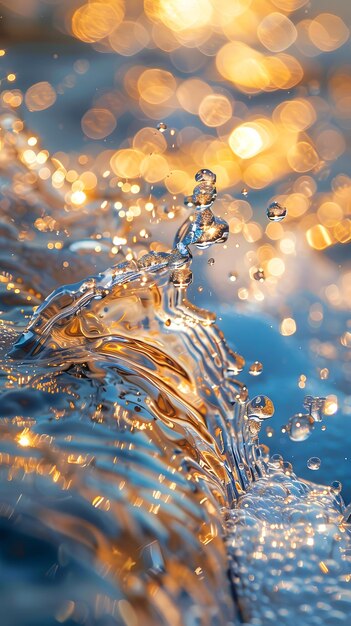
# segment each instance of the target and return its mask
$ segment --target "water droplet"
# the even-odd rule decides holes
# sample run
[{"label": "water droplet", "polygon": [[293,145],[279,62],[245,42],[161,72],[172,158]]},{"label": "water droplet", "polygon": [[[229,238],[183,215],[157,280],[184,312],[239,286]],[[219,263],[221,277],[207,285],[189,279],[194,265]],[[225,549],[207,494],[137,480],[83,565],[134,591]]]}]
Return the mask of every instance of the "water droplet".
[{"label": "water droplet", "polygon": [[266,396],[261,395],[255,397],[248,403],[247,408],[247,414],[250,418],[252,417],[256,417],[262,420],[270,418],[274,413],[274,406],[272,401]]},{"label": "water droplet", "polygon": [[200,169],[195,176],[196,183],[197,182],[205,182],[215,184],[216,180],[216,174],[211,171],[212,170],[206,169]]},{"label": "water droplet", "polygon": [[247,188],[244,187],[241,191],[241,194],[245,197],[249,196],[248,195],[248,191]]},{"label": "water droplet", "polygon": [[333,481],[330,486],[330,490],[332,494],[336,495],[340,494],[341,490],[342,490],[342,486],[341,482],[337,481]]},{"label": "water droplet", "polygon": [[167,125],[163,122],[161,122],[157,124],[157,129],[162,133],[166,131],[167,129]]},{"label": "water droplet", "polygon": [[191,208],[194,207],[194,204],[192,195],[189,195],[184,198],[184,204],[187,208]]},{"label": "water droplet", "polygon": [[321,461],[320,458],[316,457],[312,457],[308,459],[307,463],[307,467],[311,470],[317,470],[319,469],[321,465]]},{"label": "water droplet", "polygon": [[287,209],[281,205],[277,202],[272,202],[267,209],[267,217],[272,221],[277,222],[282,220],[286,217],[287,213]]},{"label": "water droplet", "polygon": [[314,421],[311,415],[298,413],[291,417],[289,420],[286,428],[290,439],[297,442],[303,441],[307,439],[311,434],[314,427]]},{"label": "water droplet", "polygon": [[258,268],[253,274],[253,278],[257,281],[262,282],[264,282],[265,278],[264,270],[262,268]]},{"label": "water droplet", "polygon": [[207,207],[211,206],[216,197],[217,193],[216,192],[216,188],[210,183],[206,182],[202,182],[194,188],[193,193],[192,200],[194,205],[201,207]]},{"label": "water droplet", "polygon": [[256,361],[250,366],[249,370],[249,374],[250,374],[253,376],[257,376],[261,374],[263,370],[263,366],[261,362],[257,361]]},{"label": "water droplet", "polygon": [[215,259],[211,257],[211,258],[208,259],[208,265],[213,266],[215,263]]},{"label": "water droplet", "polygon": [[269,459],[269,464],[274,468],[278,469],[283,466],[283,457],[279,454],[273,454]]},{"label": "water droplet", "polygon": [[325,397],[320,397],[306,396],[304,400],[303,406],[308,410],[310,415],[312,416],[313,420],[318,422],[322,421],[323,413],[325,405],[326,399]]},{"label": "water droplet", "polygon": [[235,272],[230,272],[228,275],[229,281],[232,282],[236,282],[237,278],[238,278],[238,274]]}]

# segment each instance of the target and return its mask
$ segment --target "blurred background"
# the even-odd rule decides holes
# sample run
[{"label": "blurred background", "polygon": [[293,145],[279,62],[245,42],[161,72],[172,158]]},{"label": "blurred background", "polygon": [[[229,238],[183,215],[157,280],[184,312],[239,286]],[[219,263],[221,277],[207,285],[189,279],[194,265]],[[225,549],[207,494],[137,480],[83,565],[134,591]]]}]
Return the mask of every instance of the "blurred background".
[{"label": "blurred background", "polygon": [[[109,0],[88,2],[56,0],[7,0],[0,3],[0,51],[1,107],[18,115],[17,164],[1,157],[1,214],[9,216],[9,198],[17,197],[26,209],[13,216],[20,241],[41,246],[55,270],[56,285],[70,282],[70,260],[65,254],[68,245],[88,254],[92,270],[113,264],[120,251],[129,259],[151,250],[169,250],[178,227],[189,213],[182,199],[193,191],[195,171],[206,166],[217,174],[216,212],[229,221],[230,237],[226,245],[196,254],[190,300],[214,310],[230,344],[241,352],[249,364],[243,375],[252,396],[263,392],[273,399],[277,412],[259,438],[292,462],[298,475],[319,482],[342,481],[345,500],[351,499],[351,392],[351,273],[350,252],[351,230],[351,83],[350,42],[351,5],[348,1],[300,0]],[[326,397],[324,420],[305,441],[293,442],[284,428],[291,416],[304,411],[303,400],[309,394]],[[288,210],[282,221],[268,220],[266,209],[272,201]],[[309,470],[306,461],[316,455],[322,460],[319,471]],[[38,287],[38,303],[48,294]],[[257,360],[264,365],[251,368]]]}]

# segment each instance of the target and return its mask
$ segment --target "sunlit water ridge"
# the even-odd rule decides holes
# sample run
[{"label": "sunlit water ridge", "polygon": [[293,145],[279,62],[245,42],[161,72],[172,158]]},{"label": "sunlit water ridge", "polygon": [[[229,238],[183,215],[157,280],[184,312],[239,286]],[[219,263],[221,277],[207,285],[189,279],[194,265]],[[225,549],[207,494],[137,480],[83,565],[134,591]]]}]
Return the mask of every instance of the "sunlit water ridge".
[{"label": "sunlit water ridge", "polygon": [[228,347],[212,313],[192,305],[185,296],[192,277],[190,266],[193,249],[225,242],[229,227],[212,209],[216,195],[214,175],[208,170],[199,171],[192,199],[192,213],[178,232],[172,251],[142,255],[138,260],[123,260],[109,269],[71,285],[57,288],[38,308],[19,338],[8,320],[4,325],[4,357],[2,362],[1,523],[3,536],[1,601],[5,617],[4,626],[48,626],[56,623],[129,626],[160,624],[180,626],[295,623],[297,618],[305,625],[348,623],[351,605],[349,514],[341,499],[339,486],[323,487],[297,480],[290,465],[278,457],[271,458],[257,440],[262,421],[273,415],[273,403],[264,395],[249,399],[247,387],[238,379],[246,361]]}]

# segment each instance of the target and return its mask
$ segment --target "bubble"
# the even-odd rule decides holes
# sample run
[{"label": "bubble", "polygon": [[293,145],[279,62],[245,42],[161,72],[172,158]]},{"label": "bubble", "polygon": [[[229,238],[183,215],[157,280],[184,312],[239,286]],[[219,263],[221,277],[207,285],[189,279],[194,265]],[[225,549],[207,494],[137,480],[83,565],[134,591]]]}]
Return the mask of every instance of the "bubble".
[{"label": "bubble", "polygon": [[157,129],[162,133],[164,133],[167,129],[168,128],[166,124],[163,122],[159,122],[157,125]]},{"label": "bubble", "polygon": [[241,190],[241,194],[245,197],[249,196],[248,195],[248,191],[246,187],[245,187]]},{"label": "bubble", "polygon": [[206,169],[200,169],[195,176],[196,183],[197,182],[205,182],[213,184],[217,183],[216,182],[216,174],[211,171],[212,170]]},{"label": "bubble", "polygon": [[308,459],[307,463],[307,467],[311,470],[317,470],[319,469],[321,465],[321,461],[320,458],[316,457],[312,457]]},{"label": "bubble", "polygon": [[215,199],[217,194],[216,189],[211,183],[202,182],[194,188],[193,193],[193,203],[197,206],[204,207],[208,207],[212,204]]},{"label": "bubble", "polygon": [[289,420],[286,428],[290,439],[297,442],[303,441],[307,439],[311,434],[314,427],[314,421],[311,415],[298,413],[291,417]]},{"label": "bubble", "polygon": [[287,209],[281,205],[277,202],[272,202],[267,209],[267,216],[271,221],[278,222],[282,220],[286,217],[287,213]]},{"label": "bubble", "polygon": [[264,270],[262,268],[258,268],[253,274],[254,281],[255,280],[260,282],[264,282],[265,278]]},{"label": "bubble", "polygon": [[236,282],[237,278],[238,278],[238,274],[235,272],[230,272],[228,275],[229,281],[232,282]]},{"label": "bubble", "polygon": [[253,398],[247,405],[247,415],[250,417],[248,418],[255,417],[262,420],[270,418],[274,413],[274,406],[272,401],[266,396],[261,395]]},{"label": "bubble", "polygon": [[263,370],[263,366],[261,362],[257,361],[256,361],[250,366],[249,370],[249,374],[250,374],[253,376],[257,376],[261,374]]},{"label": "bubble", "polygon": [[304,400],[303,406],[309,411],[310,416],[312,416],[313,420],[318,422],[322,421],[322,418],[325,405],[326,399],[325,397],[320,397],[306,396]]}]

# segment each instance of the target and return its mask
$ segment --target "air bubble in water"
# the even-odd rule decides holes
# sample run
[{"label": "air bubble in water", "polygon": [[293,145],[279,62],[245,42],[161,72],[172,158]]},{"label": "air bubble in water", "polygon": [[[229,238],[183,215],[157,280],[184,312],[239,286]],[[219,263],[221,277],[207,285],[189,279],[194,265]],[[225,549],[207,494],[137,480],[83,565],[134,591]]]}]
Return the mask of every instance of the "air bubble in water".
[{"label": "air bubble in water", "polygon": [[272,202],[267,209],[267,217],[272,221],[277,222],[282,220],[286,217],[287,213],[287,209],[281,205],[277,202]]},{"label": "air bubble in water", "polygon": [[216,182],[216,174],[211,171],[212,170],[206,169],[201,169],[196,173],[195,178],[196,182],[205,182],[213,184],[217,183]]},{"label": "air bubble in water", "polygon": [[307,439],[311,434],[314,427],[314,421],[311,415],[298,413],[291,417],[289,420],[286,428],[290,439],[297,442],[303,441]]},{"label": "air bubble in water", "polygon": [[312,457],[308,459],[307,463],[307,467],[311,470],[317,470],[319,469],[321,465],[321,461],[320,458],[316,457]]},{"label": "air bubble in water", "polygon": [[247,405],[247,414],[249,418],[256,417],[262,420],[270,418],[274,413],[274,406],[272,401],[266,396],[261,395],[253,398]]},{"label": "air bubble in water", "polygon": [[213,266],[215,263],[215,259],[211,257],[211,258],[208,259],[208,265]]},{"label": "air bubble in water", "polygon": [[253,376],[257,376],[261,374],[263,370],[263,366],[261,362],[257,361],[256,361],[250,366],[249,370],[249,374],[250,374]]},{"label": "air bubble in water", "polygon": [[163,122],[161,122],[157,124],[157,129],[162,133],[166,131],[167,129],[167,125]]},{"label": "air bubble in water", "polygon": [[253,278],[257,281],[262,282],[265,280],[265,276],[264,271],[262,268],[258,268],[253,274]]}]

